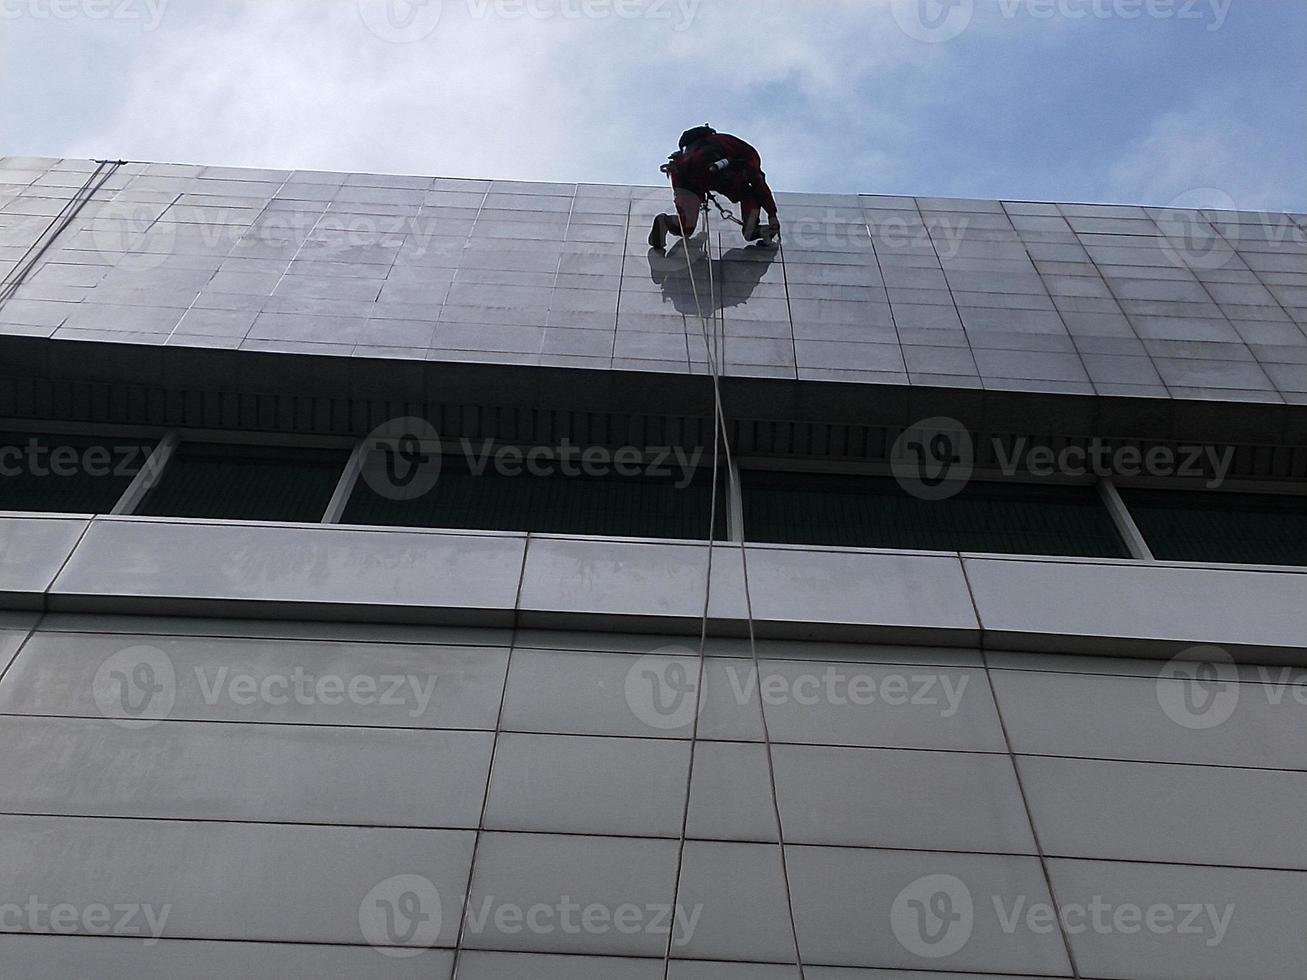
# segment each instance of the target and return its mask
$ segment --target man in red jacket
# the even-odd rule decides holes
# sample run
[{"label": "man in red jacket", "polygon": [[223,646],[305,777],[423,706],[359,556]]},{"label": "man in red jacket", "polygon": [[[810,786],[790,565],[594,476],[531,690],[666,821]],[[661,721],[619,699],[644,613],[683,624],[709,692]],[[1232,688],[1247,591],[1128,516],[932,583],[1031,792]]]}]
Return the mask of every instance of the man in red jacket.
[{"label": "man in red jacket", "polygon": [[[665,249],[668,233],[687,238],[694,233],[699,212],[709,192],[720,193],[741,206],[744,239],[770,245],[780,230],[777,205],[761,167],[760,157],[756,149],[737,137],[720,133],[706,125],[686,131],[681,137],[679,150],[660,169],[672,179],[677,214],[661,214],[655,217],[649,239],[650,246],[660,251]],[[768,215],[768,226],[760,225],[760,214],[765,209]]]}]

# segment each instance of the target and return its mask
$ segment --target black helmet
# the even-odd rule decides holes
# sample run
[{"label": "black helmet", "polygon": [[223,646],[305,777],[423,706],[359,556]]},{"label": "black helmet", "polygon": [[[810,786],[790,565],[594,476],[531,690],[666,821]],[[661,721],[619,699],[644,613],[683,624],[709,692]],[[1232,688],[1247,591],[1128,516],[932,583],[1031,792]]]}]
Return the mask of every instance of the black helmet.
[{"label": "black helmet", "polygon": [[706,123],[702,126],[693,128],[686,131],[682,134],[679,144],[680,149],[684,150],[695,143],[710,136],[715,134],[716,130]]}]

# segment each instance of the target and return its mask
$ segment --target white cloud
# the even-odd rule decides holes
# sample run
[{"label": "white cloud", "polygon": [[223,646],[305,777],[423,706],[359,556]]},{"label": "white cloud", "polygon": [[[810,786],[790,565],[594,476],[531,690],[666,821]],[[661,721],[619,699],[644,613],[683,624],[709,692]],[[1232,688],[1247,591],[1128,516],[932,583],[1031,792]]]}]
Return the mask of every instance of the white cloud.
[{"label": "white cloud", "polygon": [[[1051,53],[1083,59],[1133,50],[1161,65],[1172,35],[1113,20],[1071,35],[1062,21],[981,18],[950,43],[919,43],[898,27],[886,0],[507,0],[443,0],[443,15],[430,36],[411,44],[387,43],[366,27],[358,4],[423,3],[414,0],[168,0],[160,29],[149,33],[132,24],[4,22],[14,98],[0,108],[9,141],[0,151],[256,166],[660,184],[657,167],[682,129],[706,120],[755,142],[778,189],[1030,197],[1165,202],[1194,187],[1214,186],[1248,206],[1302,206],[1301,167],[1291,141],[1303,142],[1303,126],[1285,126],[1284,99],[1269,99],[1266,119],[1249,118],[1250,99],[1211,99],[1165,115],[1124,150],[1096,133],[1052,164],[1013,166],[1029,149],[1056,147],[1060,129],[1078,125],[1036,89]],[[504,14],[498,4],[525,11],[591,4],[610,15],[584,19]],[[1105,82],[1104,97],[1117,99],[1125,124],[1145,110]],[[667,18],[614,16],[634,3],[657,5]],[[1011,118],[1026,113],[1026,135],[1014,135]]]},{"label": "white cloud", "polygon": [[1302,202],[1303,177],[1302,162],[1288,137],[1279,143],[1249,120],[1247,110],[1227,96],[1200,98],[1184,109],[1168,111],[1156,118],[1146,133],[1128,145],[1107,172],[1106,200],[1189,207],[1237,208],[1247,210],[1289,208]]},{"label": "white cloud", "polygon": [[[829,0],[819,18],[791,0],[669,0],[671,19],[474,14],[487,0],[445,0],[443,17],[429,37],[411,44],[386,43],[367,29],[354,0],[312,3],[255,0],[219,18],[174,7],[155,36],[147,37],[127,68],[132,80],[121,106],[99,132],[86,133],[69,153],[230,164],[571,180],[660,181],[656,168],[682,128],[706,119],[758,142],[769,160],[800,184],[815,176],[848,178],[847,156],[886,163],[887,147],[840,147],[841,161],[790,135],[846,122],[856,113],[857,129],[888,134],[898,125],[885,108],[850,105],[849,92],[886,69],[939,56],[888,28],[883,2]],[[529,0],[546,10],[590,0]],[[695,14],[688,29],[677,30],[685,10]]]}]

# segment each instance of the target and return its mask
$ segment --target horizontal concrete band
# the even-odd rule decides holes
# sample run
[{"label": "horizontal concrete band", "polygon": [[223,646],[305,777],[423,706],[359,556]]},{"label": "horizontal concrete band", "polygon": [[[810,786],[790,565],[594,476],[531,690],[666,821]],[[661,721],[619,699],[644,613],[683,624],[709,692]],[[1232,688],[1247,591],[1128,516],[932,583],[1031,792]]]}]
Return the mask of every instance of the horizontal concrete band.
[{"label": "horizontal concrete band", "polygon": [[711,557],[710,629],[735,636],[748,632],[743,559],[758,636],[965,646],[1168,658],[1195,644],[1218,645],[1240,660],[1307,663],[1307,570],[750,545],[745,556],[738,545],[695,543],[506,533],[368,529],[127,518],[16,516],[0,517],[0,607],[44,611],[335,620],[620,631],[693,632],[702,617]]}]

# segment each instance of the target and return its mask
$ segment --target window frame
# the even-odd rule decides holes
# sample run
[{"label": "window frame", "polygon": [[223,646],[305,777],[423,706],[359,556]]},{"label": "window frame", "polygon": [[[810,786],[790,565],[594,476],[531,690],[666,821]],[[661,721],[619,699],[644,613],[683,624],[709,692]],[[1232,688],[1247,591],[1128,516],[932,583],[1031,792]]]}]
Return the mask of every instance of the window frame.
[{"label": "window frame", "polygon": [[[284,447],[290,449],[349,449],[349,454],[322,517],[310,525],[370,527],[374,525],[344,525],[341,519],[366,464],[367,442],[366,437],[110,423],[0,418],[0,429],[11,432],[73,437],[138,439],[155,443],[154,453],[164,453],[157,475],[161,482],[177,449],[187,443],[238,446]],[[1081,556],[1078,560],[1126,561],[1192,567],[1233,567],[1282,571],[1289,569],[1307,570],[1307,565],[1268,565],[1228,562],[1185,562],[1156,559],[1119,491],[1129,489],[1307,497],[1307,482],[1229,478],[1218,487],[1208,487],[1203,477],[1113,477],[1054,475],[1045,478],[1011,477],[992,467],[976,467],[970,480],[992,484],[1094,486],[1130,556],[1118,559],[1094,559]],[[725,500],[718,503],[725,509],[728,534],[720,543],[744,544],[744,481],[749,471],[844,476],[893,477],[889,462],[843,458],[781,457],[735,454],[729,469],[723,452],[717,460],[724,475]],[[151,471],[142,469],[106,516],[147,517],[136,512],[153,484],[146,484]],[[491,439],[486,444],[494,451],[506,448],[533,449],[533,444]],[[696,474],[712,467],[710,456],[696,467]],[[707,539],[658,539],[703,544]],[[17,516],[31,516],[37,512],[0,511]],[[642,461],[651,462],[652,454],[641,451]]]}]

